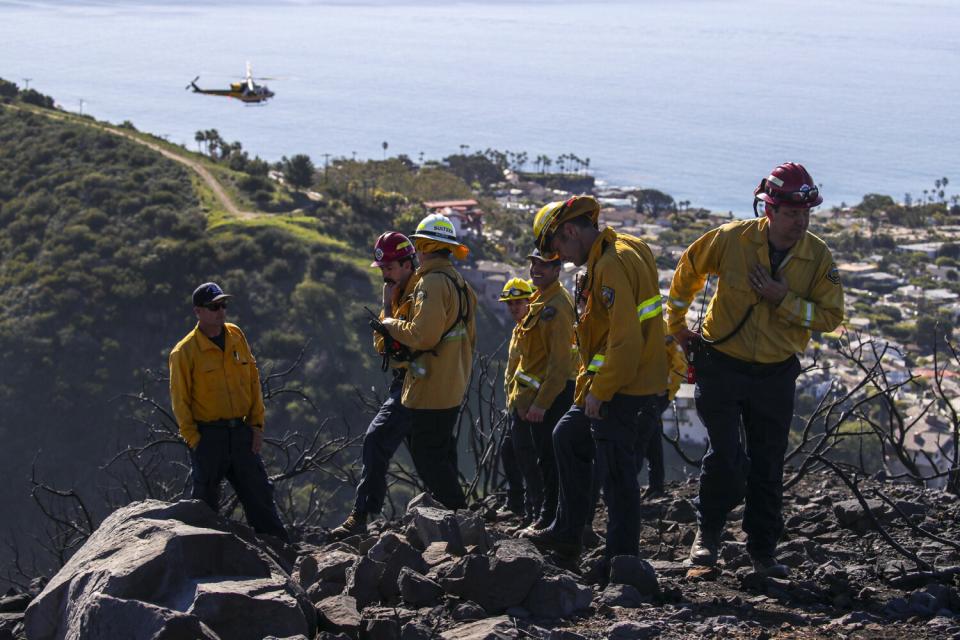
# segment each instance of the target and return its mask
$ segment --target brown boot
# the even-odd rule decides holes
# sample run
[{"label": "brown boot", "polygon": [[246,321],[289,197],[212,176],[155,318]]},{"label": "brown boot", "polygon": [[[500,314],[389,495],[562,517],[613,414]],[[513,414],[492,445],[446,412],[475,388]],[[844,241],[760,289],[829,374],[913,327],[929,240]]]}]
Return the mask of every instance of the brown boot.
[{"label": "brown boot", "polygon": [[695,538],[691,546],[688,561],[691,564],[702,566],[713,566],[716,564],[719,552],[721,531],[714,531],[698,528]]},{"label": "brown boot", "polygon": [[361,535],[367,533],[367,514],[353,510],[343,523],[331,531],[328,536],[328,541],[339,541],[355,535]]}]

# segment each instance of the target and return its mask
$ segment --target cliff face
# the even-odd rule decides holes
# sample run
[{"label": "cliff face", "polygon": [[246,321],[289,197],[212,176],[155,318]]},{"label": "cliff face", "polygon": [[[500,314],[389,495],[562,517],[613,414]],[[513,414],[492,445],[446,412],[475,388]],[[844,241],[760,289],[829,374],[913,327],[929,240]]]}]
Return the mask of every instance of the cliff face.
[{"label": "cliff face", "polygon": [[[266,637],[347,638],[576,638],[814,637],[943,638],[960,632],[960,596],[954,583],[960,563],[960,505],[954,496],[904,485],[861,482],[864,491],[880,490],[891,502],[868,501],[873,518],[831,477],[815,473],[785,497],[787,529],[778,551],[789,575],[761,575],[750,569],[742,532],[732,523],[726,532],[717,569],[688,568],[682,562],[694,533],[693,483],[669,487],[667,496],[643,505],[640,558],[618,557],[608,568],[602,560],[605,517],[601,507],[593,526],[602,535],[572,565],[508,534],[515,522],[484,520],[480,511],[448,512],[425,496],[414,498],[401,521],[375,523],[369,534],[327,545],[324,530],[298,531],[293,546],[255,538],[246,527],[219,518],[199,502],[137,502],[113,513],[26,609],[27,638],[115,638],[120,630],[138,629],[136,637],[261,638]],[[876,524],[900,547],[937,566],[936,572],[922,571],[883,541]]]}]

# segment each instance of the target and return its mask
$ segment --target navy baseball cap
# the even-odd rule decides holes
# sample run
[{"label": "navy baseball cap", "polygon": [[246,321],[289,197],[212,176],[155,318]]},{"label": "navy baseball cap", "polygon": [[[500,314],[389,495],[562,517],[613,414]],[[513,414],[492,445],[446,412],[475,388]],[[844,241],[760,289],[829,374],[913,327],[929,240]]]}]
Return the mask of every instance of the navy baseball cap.
[{"label": "navy baseball cap", "polygon": [[217,283],[211,282],[207,282],[197,287],[193,293],[193,305],[196,307],[204,306],[214,302],[233,297],[233,295],[225,294],[222,289]]}]

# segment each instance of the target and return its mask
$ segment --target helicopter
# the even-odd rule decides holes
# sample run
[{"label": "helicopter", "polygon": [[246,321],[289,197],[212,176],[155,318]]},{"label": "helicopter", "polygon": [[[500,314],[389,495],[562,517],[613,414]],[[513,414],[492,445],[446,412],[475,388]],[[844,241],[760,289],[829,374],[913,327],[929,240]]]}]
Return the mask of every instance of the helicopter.
[{"label": "helicopter", "polygon": [[[199,75],[184,88],[188,90],[192,88],[194,93],[234,98],[248,104],[264,103],[275,95],[266,85],[257,84],[252,74],[251,63],[247,61],[245,79],[230,84],[230,89],[202,89],[196,85]],[[273,78],[255,78],[259,80],[270,80]]]}]

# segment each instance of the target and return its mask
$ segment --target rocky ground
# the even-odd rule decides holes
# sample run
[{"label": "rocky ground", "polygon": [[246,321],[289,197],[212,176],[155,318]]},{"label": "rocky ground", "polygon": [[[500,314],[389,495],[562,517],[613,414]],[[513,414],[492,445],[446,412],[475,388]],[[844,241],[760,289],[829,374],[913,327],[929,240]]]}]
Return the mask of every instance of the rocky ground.
[{"label": "rocky ground", "polygon": [[[0,638],[115,638],[121,629],[138,628],[137,638],[251,638],[276,637],[333,639],[538,638],[550,640],[714,637],[731,638],[960,638],[960,592],[957,588],[960,562],[960,501],[952,495],[901,484],[860,482],[876,519],[895,542],[934,568],[924,573],[889,545],[848,489],[831,475],[814,475],[794,487],[785,498],[786,533],[779,549],[780,560],[791,568],[787,578],[754,574],[737,525],[728,527],[718,569],[687,568],[682,563],[694,534],[693,483],[670,487],[667,496],[642,505],[641,558],[616,558],[605,578],[602,544],[588,549],[574,566],[509,535],[518,522],[485,520],[486,509],[451,513],[422,495],[411,502],[403,521],[374,523],[369,535],[327,545],[324,531],[305,531],[294,545],[258,540],[244,526],[217,518],[200,503],[135,503],[113,514],[56,577],[35,583],[32,593],[10,593],[0,601]],[[606,522],[601,509],[593,527],[601,536]],[[894,506],[873,498],[872,489],[881,489]]]}]

